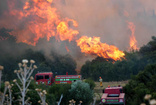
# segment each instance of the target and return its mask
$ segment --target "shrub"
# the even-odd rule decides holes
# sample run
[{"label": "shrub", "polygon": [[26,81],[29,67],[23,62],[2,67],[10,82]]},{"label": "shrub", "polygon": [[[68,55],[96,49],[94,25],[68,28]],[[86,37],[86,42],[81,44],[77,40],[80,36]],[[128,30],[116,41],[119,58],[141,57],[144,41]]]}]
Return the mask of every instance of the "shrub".
[{"label": "shrub", "polygon": [[78,105],[79,101],[82,101],[84,105],[87,105],[92,101],[93,97],[93,92],[90,88],[89,84],[81,81],[77,81],[75,82],[71,85],[71,89],[69,90],[70,94],[71,97],[73,97],[71,98],[75,100]]},{"label": "shrub", "polygon": [[95,86],[95,84],[93,80],[91,79],[86,79],[84,82],[88,83],[90,87],[90,89],[92,89],[93,90]]},{"label": "shrub", "polygon": [[[70,100],[69,90],[71,87],[71,85],[69,84],[55,84],[53,85],[49,88],[48,93],[48,94],[56,97],[53,98],[53,102],[56,103],[58,100],[59,102],[59,100],[61,96],[62,93],[63,95],[63,99],[62,97],[61,105],[67,105],[69,100]],[[47,96],[47,100],[51,100],[48,98]]]}]

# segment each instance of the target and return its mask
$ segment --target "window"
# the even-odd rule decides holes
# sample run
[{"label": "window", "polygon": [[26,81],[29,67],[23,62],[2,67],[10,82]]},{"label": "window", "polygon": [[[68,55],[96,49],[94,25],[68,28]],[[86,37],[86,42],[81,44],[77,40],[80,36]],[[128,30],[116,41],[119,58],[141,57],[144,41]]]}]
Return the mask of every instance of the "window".
[{"label": "window", "polygon": [[108,97],[119,97],[119,94],[109,94]]},{"label": "window", "polygon": [[49,75],[45,75],[45,79],[49,79]]},{"label": "window", "polygon": [[43,79],[43,75],[37,75],[36,77],[36,81],[37,80]]}]

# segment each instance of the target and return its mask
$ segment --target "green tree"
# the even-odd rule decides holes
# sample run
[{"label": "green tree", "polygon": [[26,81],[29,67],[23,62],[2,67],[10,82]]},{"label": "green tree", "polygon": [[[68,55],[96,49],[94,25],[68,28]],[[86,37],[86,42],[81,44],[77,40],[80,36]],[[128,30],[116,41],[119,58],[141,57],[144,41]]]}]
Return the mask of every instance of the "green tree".
[{"label": "green tree", "polygon": [[142,103],[143,102],[145,102],[144,97],[146,94],[150,94],[154,97],[152,98],[155,98],[156,90],[155,85],[156,81],[155,76],[156,78],[156,64],[152,64],[154,65],[149,65],[144,69],[146,70],[144,70],[138,74],[139,75],[133,76],[133,77],[130,81],[124,88],[125,94],[126,92],[126,100],[127,105],[138,105]]}]

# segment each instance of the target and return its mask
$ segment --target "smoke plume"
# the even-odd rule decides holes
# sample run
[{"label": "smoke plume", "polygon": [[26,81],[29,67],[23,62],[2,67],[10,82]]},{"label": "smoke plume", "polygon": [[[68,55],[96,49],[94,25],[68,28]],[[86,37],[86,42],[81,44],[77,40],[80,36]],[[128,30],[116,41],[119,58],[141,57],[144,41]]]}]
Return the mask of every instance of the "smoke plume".
[{"label": "smoke plume", "polygon": [[[156,16],[156,1],[154,0],[147,1],[147,0],[102,0],[42,0],[0,0],[0,28],[4,28],[14,30],[8,33],[12,35],[16,38],[17,42],[21,42],[33,45],[36,45],[36,50],[44,50],[48,56],[50,51],[53,50],[62,55],[69,54],[74,57],[75,60],[82,63],[81,60],[84,61],[87,59],[93,59],[90,56],[86,58],[81,52],[81,49],[77,45],[75,40],[78,40],[80,37],[85,35],[89,37],[100,37],[102,43],[106,43],[110,45],[115,45],[121,50],[128,50],[131,32],[130,28],[128,26],[127,21],[134,23],[135,27],[135,38],[137,42],[137,46],[140,47],[147,43],[156,33],[155,26],[156,28],[156,20],[155,22]],[[50,42],[46,42],[40,39],[42,38]],[[41,10],[44,10],[41,15]],[[36,2],[39,5],[35,5]]]}]

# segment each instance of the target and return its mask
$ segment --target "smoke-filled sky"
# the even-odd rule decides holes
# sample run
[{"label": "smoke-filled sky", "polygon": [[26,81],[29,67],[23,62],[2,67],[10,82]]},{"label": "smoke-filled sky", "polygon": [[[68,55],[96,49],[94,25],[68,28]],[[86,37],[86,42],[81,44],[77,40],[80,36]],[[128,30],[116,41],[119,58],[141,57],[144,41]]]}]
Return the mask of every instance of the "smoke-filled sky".
[{"label": "smoke-filled sky", "polygon": [[[131,33],[130,28],[129,30],[127,22],[133,22],[136,27],[135,31],[135,35],[137,42],[138,46],[141,47],[142,45],[147,43],[151,38],[151,36],[154,36],[156,32],[155,28],[156,24],[155,18],[156,19],[155,13],[156,9],[156,1],[154,0],[100,0],[54,0],[52,6],[52,7],[57,8],[56,13],[60,15],[61,18],[65,18],[67,17],[76,21],[77,21],[78,25],[77,29],[79,32],[79,36],[85,35],[88,36],[97,36],[101,37],[101,41],[110,44],[116,45],[119,49],[123,50],[127,50],[129,46],[129,41]],[[8,5],[12,6],[15,2],[16,9],[21,9],[26,1],[32,1],[30,0],[0,0],[0,27],[12,28],[15,25],[21,27],[21,26],[17,19],[15,19],[10,15],[7,14],[10,9]],[[23,24],[24,25],[28,20],[28,18],[22,20]],[[6,26],[6,23],[3,22],[8,22]],[[26,34],[30,34],[29,32]],[[18,37],[20,37],[19,34]]]},{"label": "smoke-filled sky", "polygon": [[74,19],[78,22],[79,25],[78,30],[79,30],[81,35],[94,36],[100,36],[103,43],[104,42],[105,42],[109,44],[113,44],[120,48],[121,49],[126,51],[129,46],[129,41],[131,33],[130,28],[129,30],[127,22],[133,22],[136,27],[135,32],[136,39],[138,42],[138,47],[141,47],[142,45],[147,43],[151,38],[151,36],[155,36],[156,34],[156,29],[155,31],[156,23],[156,15],[155,17],[156,9],[156,1],[154,0],[64,0],[64,2],[62,2],[62,4],[55,2],[59,12],[62,16],[67,17]]},{"label": "smoke-filled sky", "polygon": [[[75,48],[76,44],[76,40],[83,36],[94,37],[92,36],[100,37],[102,43],[106,43],[110,45],[115,45],[121,50],[128,50],[129,46],[130,37],[133,31],[129,27],[129,21],[135,26],[134,32],[133,32],[137,42],[137,46],[140,47],[150,41],[151,37],[156,35],[156,29],[155,31],[156,23],[156,0],[0,0],[0,28],[12,29],[13,31],[9,33],[16,37],[17,41],[35,45],[35,41],[37,43],[40,38],[45,38],[50,39],[48,38],[55,37],[58,41],[58,38],[60,42],[57,42],[50,47],[50,43],[46,43],[40,44],[41,48],[45,48],[47,50],[52,49],[54,46],[60,54],[69,52],[66,49],[73,50],[71,55],[79,57],[80,50],[79,48]],[[61,42],[60,40],[74,41],[62,46]],[[69,35],[73,36],[71,38],[63,37]],[[64,29],[65,27],[65,32],[57,31]],[[39,10],[36,9],[39,8]]]}]

